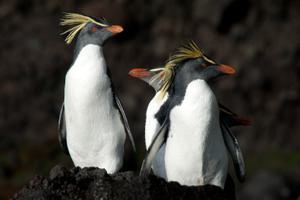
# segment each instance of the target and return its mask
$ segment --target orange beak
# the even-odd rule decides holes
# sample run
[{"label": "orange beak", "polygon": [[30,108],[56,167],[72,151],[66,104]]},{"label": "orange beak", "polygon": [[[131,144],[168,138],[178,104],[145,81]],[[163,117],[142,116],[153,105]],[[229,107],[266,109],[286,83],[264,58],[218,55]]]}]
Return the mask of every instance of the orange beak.
[{"label": "orange beak", "polygon": [[136,78],[144,78],[150,76],[150,72],[146,69],[142,68],[134,68],[129,71],[129,75]]},{"label": "orange beak", "polygon": [[221,72],[225,74],[233,74],[237,71],[232,67],[227,65],[225,65],[222,64],[218,66],[218,70]]},{"label": "orange beak", "polygon": [[118,25],[113,25],[106,28],[106,29],[111,32],[116,34],[122,32],[123,31],[123,27]]}]

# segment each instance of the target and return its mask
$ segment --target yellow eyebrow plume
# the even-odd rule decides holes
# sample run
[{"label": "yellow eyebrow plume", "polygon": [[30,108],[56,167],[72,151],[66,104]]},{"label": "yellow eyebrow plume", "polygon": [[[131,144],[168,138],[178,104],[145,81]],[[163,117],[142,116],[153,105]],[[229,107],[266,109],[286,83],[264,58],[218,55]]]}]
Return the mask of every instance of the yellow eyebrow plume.
[{"label": "yellow eyebrow plume", "polygon": [[206,58],[202,51],[199,48],[195,43],[196,42],[191,41],[191,42],[178,48],[176,52],[172,55],[169,58],[163,69],[160,73],[160,76],[162,80],[162,86],[160,90],[161,92],[161,97],[164,97],[172,82],[175,74],[175,68],[179,63],[184,61],[188,59],[194,59],[202,57]]},{"label": "yellow eyebrow plume", "polygon": [[96,24],[100,26],[105,27],[109,26],[108,24],[102,23],[95,20],[90,17],[75,13],[65,13],[65,14],[61,20],[60,25],[63,26],[70,26],[72,27],[61,34],[68,34],[65,40],[67,44],[70,44],[73,40],[78,32],[80,32],[86,25],[86,24],[90,22]]},{"label": "yellow eyebrow plume", "polygon": [[201,50],[199,48],[195,43],[196,42],[191,41],[191,42],[178,48],[176,52],[172,55],[170,56],[168,60],[167,65],[175,64],[175,65],[185,60],[190,59],[198,58],[202,56],[203,56],[203,54]]}]

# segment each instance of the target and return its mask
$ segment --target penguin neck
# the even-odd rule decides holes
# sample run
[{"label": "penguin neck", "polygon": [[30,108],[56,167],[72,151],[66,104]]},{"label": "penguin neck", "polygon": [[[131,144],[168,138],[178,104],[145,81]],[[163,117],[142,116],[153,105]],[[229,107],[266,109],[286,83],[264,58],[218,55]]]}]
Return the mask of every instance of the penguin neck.
[{"label": "penguin neck", "polygon": [[79,50],[78,49],[78,53],[75,53],[75,55],[72,66],[75,67],[83,68],[87,68],[88,69],[90,67],[95,68],[99,68],[101,71],[101,73],[105,73],[107,72],[107,68],[103,54],[102,46],[101,46],[94,44],[88,44],[84,46]]},{"label": "penguin neck", "polygon": [[84,40],[81,36],[80,38],[81,35],[79,35],[77,40],[76,43],[75,48],[73,54],[74,62],[75,60],[83,49],[87,46],[92,45],[98,46],[102,54],[102,45],[96,44],[98,43],[88,42],[85,38]]},{"label": "penguin neck", "polygon": [[[217,101],[215,95],[206,81],[201,79],[195,79],[186,84],[186,86],[182,89],[183,88],[178,89],[175,92],[179,93],[181,97],[182,94],[182,101],[189,102],[191,106],[197,104],[197,106],[202,108],[200,110],[206,111],[209,113],[214,113],[218,114],[217,110]],[[208,117],[211,114],[207,114]]]},{"label": "penguin neck", "polygon": [[[186,67],[180,67],[179,69],[178,67],[174,80],[174,88],[175,92],[180,94],[184,96],[188,85],[195,80],[200,78],[200,74],[192,68]],[[204,80],[203,85],[203,86],[206,85]]]},{"label": "penguin neck", "polygon": [[202,125],[198,127],[198,130],[202,130],[202,134],[199,136],[204,135],[203,139],[206,140],[220,138],[221,136],[217,130],[219,130],[219,113],[217,101],[215,95],[206,81],[200,79],[196,79],[189,84],[186,91],[186,100],[185,98],[186,105],[192,105],[196,106],[199,112],[196,118],[195,124],[201,122]]},{"label": "penguin neck", "polygon": [[[180,117],[186,113],[188,113],[187,118],[189,118],[189,123],[188,127],[193,127],[190,132],[188,130],[185,136],[198,137],[198,141],[208,141],[212,139],[220,138],[221,136],[219,132],[219,113],[217,101],[215,96],[213,92],[209,86],[206,81],[200,79],[196,79],[191,81],[186,88],[185,94],[180,104],[176,104],[181,108],[175,116],[179,116],[178,121],[181,121]],[[193,130],[198,130],[194,132]]]}]

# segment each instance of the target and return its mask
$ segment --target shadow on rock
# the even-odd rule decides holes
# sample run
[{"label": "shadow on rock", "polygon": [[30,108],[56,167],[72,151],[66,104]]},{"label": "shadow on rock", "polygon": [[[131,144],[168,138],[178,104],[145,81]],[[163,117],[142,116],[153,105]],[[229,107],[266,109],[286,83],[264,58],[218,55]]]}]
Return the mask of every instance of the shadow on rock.
[{"label": "shadow on rock", "polygon": [[49,177],[36,176],[25,186],[17,193],[13,197],[14,200],[27,199],[77,199],[90,199],[113,200],[120,199],[124,200],[129,199],[141,199],[145,200],[156,199],[178,199],[193,200],[197,199],[206,200],[219,200],[229,199],[221,188],[214,186],[206,185],[208,186],[193,187],[181,186],[177,183],[174,182],[168,183],[161,179],[154,176],[150,176],[146,178],[142,178],[132,172],[122,172],[112,175],[108,175],[104,169],[94,168],[85,168],[81,169],[77,167],[69,170],[64,167],[56,166],[50,171]]}]

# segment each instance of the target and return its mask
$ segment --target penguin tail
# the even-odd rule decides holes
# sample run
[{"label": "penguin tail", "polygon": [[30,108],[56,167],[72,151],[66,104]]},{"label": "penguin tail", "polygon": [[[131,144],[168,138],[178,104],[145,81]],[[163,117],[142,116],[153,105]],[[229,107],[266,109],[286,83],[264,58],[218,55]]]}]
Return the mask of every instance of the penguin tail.
[{"label": "penguin tail", "polygon": [[238,125],[245,126],[249,126],[253,124],[253,120],[249,118],[245,117],[241,117],[237,116],[235,117],[234,118],[235,124]]}]

